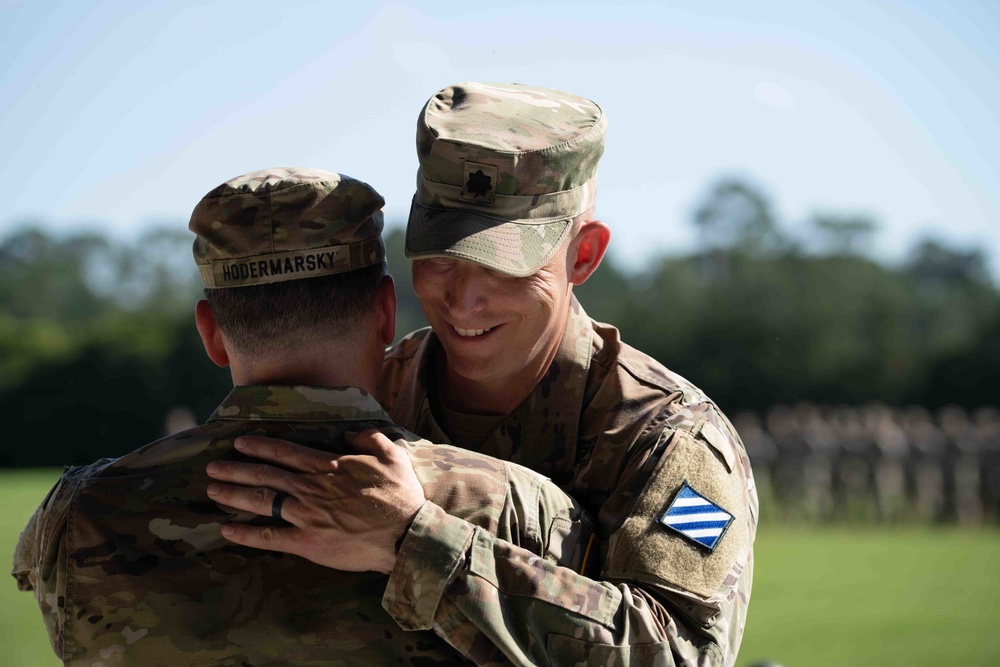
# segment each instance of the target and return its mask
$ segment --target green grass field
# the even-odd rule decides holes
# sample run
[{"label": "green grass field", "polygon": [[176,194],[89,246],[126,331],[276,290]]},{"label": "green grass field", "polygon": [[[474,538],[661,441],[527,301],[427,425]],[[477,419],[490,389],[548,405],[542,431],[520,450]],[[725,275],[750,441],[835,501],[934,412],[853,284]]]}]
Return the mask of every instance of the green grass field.
[{"label": "green grass field", "polygon": [[34,509],[41,501],[59,476],[59,470],[0,470],[0,508],[4,509],[0,517],[0,565],[8,575],[0,589],[0,647],[0,663],[14,667],[40,667],[55,666],[61,663],[53,655],[33,594],[18,591],[15,581],[9,575],[14,547],[21,531]]},{"label": "green grass field", "polygon": [[[1000,530],[886,529],[871,527],[798,529],[766,527],[758,534],[753,598],[740,664],[751,665],[755,660],[770,659],[789,667],[835,666],[1000,665]],[[12,578],[0,591],[0,663],[14,667],[44,667],[59,664],[52,654],[32,595],[18,592]],[[21,527],[58,475],[57,470],[0,472],[0,507],[4,508],[0,526],[0,560],[7,568]]]},{"label": "green grass field", "polygon": [[890,529],[868,526],[832,529],[762,529],[757,536],[754,588],[740,664],[749,665],[762,658],[771,658],[788,667],[830,665],[847,666],[1000,665],[1000,549],[1000,530]]}]

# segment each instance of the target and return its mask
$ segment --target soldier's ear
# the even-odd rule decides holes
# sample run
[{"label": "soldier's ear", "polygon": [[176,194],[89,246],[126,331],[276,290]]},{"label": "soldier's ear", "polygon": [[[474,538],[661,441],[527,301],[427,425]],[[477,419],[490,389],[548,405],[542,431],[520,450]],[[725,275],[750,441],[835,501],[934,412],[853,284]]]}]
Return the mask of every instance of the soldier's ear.
[{"label": "soldier's ear", "polygon": [[376,297],[376,326],[382,343],[387,346],[392,343],[395,333],[396,309],[397,305],[394,287],[394,281],[390,275],[385,275],[379,285]]},{"label": "soldier's ear", "polygon": [[221,368],[229,365],[229,355],[225,345],[221,330],[209,303],[203,299],[196,304],[196,325],[208,357]]},{"label": "soldier's ear", "polygon": [[605,223],[595,220],[590,220],[583,223],[579,230],[570,243],[569,252],[569,283],[576,285],[581,284],[587,280],[598,267],[606,252],[610,240],[611,230]]}]

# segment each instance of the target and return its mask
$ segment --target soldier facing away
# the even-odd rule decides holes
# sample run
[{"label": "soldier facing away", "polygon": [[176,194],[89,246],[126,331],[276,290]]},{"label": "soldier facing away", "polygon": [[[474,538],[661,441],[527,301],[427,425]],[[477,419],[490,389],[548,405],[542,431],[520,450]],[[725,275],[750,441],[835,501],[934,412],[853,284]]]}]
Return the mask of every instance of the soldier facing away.
[{"label": "soldier facing away", "polygon": [[[590,320],[573,296],[572,287],[590,278],[608,247],[610,228],[594,218],[597,163],[603,151],[606,120],[601,108],[587,99],[561,91],[517,85],[469,83],[444,88],[428,101],[417,122],[418,180],[407,228],[406,251],[413,260],[413,286],[432,328],[416,332],[387,351],[377,394],[395,419],[421,435],[522,464],[550,477],[585,506],[599,522],[599,574],[579,573],[532,556],[522,548],[478,530],[459,517],[419,512],[411,523],[398,526],[404,537],[393,563],[384,608],[402,627],[431,630],[479,664],[734,664],[744,628],[751,587],[757,499],[746,451],[725,416],[697,387],[621,341],[616,328]],[[324,509],[295,530],[268,532],[242,525],[229,536],[235,543],[297,553],[335,569],[357,566],[350,555],[336,551],[343,515],[333,494]],[[265,514],[270,493],[249,464],[231,466],[217,478],[242,509]],[[256,457],[295,470],[279,442],[251,437]],[[302,476],[283,477],[283,493],[312,494],[306,467]]]},{"label": "soldier facing away", "polygon": [[[583,571],[591,530],[579,505],[538,474],[514,464],[422,440],[394,425],[373,397],[385,346],[393,337],[396,296],[383,259],[381,197],[364,182],[316,169],[277,169],[240,176],[211,191],[196,207],[190,223],[207,299],[197,304],[196,321],[208,355],[220,365],[230,365],[235,388],[206,423],[155,442],[122,457],[67,471],[29,521],[15,550],[13,573],[21,590],[34,590],[56,655],[67,665],[213,665],[456,664],[463,658],[434,632],[404,630],[382,609],[382,599],[402,529],[418,513],[432,518],[452,512],[461,523],[548,562]],[[341,540],[335,547],[363,563],[354,572],[331,570],[301,558],[234,545],[222,537],[223,527],[254,525],[264,531],[298,530],[303,518],[316,515],[307,495],[270,494],[266,519],[214,501],[206,466],[212,461],[220,470],[246,458],[239,453],[243,434],[266,434],[311,447],[310,478],[318,489],[336,488],[345,531],[360,537]],[[280,487],[280,473],[266,478]]]}]

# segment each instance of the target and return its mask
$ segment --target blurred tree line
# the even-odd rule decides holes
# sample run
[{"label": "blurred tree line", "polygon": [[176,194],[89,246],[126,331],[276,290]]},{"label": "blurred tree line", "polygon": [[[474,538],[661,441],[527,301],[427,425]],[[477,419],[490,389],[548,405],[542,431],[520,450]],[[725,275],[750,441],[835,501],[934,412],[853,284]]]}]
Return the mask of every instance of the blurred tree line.
[{"label": "blurred tree line", "polygon": [[[887,266],[865,255],[878,226],[865,216],[820,214],[795,234],[776,218],[765,195],[746,181],[722,180],[708,190],[692,217],[700,243],[690,254],[661,256],[639,271],[624,268],[612,255],[577,293],[592,318],[617,324],[625,340],[696,382],[728,412],[801,402],[856,405],[870,401],[935,408],[948,404],[974,407],[1000,404],[1000,293],[990,277],[985,254],[928,239],[916,244],[901,265]],[[8,426],[0,466],[77,464],[123,453],[166,434],[165,415],[179,407],[201,422],[230,390],[229,375],[206,358],[193,325],[193,306],[201,290],[190,252],[192,238],[179,221],[175,227],[150,232],[130,243],[90,233],[62,238],[26,224],[0,241],[0,417]],[[400,225],[385,234],[399,299],[398,331],[401,335],[425,323],[412,290]],[[612,247],[630,242],[618,236]]]}]

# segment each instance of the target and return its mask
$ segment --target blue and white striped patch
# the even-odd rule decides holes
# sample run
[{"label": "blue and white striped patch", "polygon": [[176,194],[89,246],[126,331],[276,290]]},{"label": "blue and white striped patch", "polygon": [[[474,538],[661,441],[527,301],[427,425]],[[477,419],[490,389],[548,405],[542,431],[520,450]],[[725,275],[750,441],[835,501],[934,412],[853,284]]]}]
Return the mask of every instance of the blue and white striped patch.
[{"label": "blue and white striped patch", "polygon": [[713,551],[734,518],[732,514],[720,507],[697,492],[685,481],[673,500],[658,520],[661,524],[710,551]]}]

